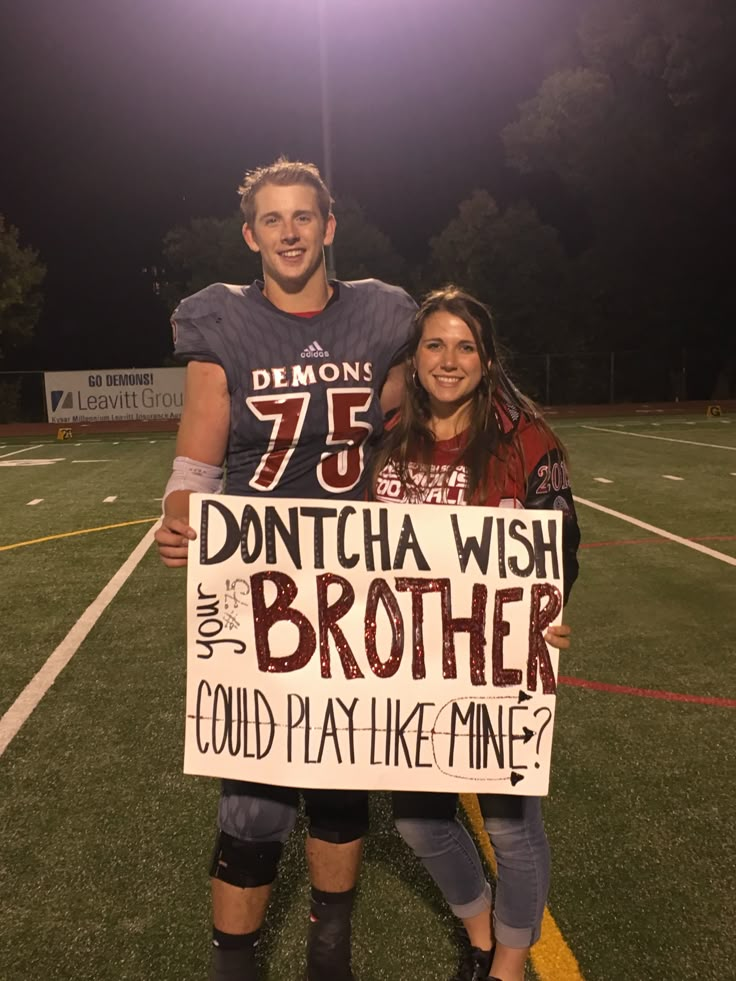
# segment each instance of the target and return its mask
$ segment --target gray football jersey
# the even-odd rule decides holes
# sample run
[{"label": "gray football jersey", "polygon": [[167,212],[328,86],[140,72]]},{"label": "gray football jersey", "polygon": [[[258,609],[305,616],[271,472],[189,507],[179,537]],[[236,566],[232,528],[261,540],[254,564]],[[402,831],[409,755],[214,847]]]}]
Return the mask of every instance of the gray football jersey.
[{"label": "gray football jersey", "polygon": [[172,316],[177,359],[217,363],[224,369],[231,398],[231,415],[227,462],[226,493],[249,495],[264,493],[282,497],[363,497],[370,452],[382,430],[382,416],[378,396],[390,367],[403,357],[416,305],[404,290],[375,280],[335,283],[333,297],[323,311],[309,318],[280,311],[264,297],[261,282],[246,286],[215,284],[181,301]]}]

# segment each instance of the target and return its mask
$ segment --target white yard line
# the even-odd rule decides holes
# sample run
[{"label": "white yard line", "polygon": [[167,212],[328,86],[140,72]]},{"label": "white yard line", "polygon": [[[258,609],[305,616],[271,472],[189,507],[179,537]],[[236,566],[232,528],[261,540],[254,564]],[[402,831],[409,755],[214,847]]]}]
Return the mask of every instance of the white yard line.
[{"label": "white yard line", "polygon": [[57,462],[63,462],[66,458],[43,459],[37,458],[31,458],[20,460],[0,460],[0,467],[7,468],[18,468],[51,465]]},{"label": "white yard line", "polygon": [[594,481],[605,484],[612,484],[613,482],[612,480],[602,477],[593,477]]},{"label": "white yard line", "polygon": [[663,474],[662,477],[669,480],[676,481],[682,481],[685,479],[683,478],[675,475]]},{"label": "white yard line", "polygon": [[6,712],[0,719],[0,757],[10,743],[86,638],[105,610],[140,562],[151,544],[157,524],[145,533],[145,535],[128,558],[82,615],[37,673]]},{"label": "white yard line", "polygon": [[606,428],[587,425],[582,425],[581,428],[588,430],[631,436],[640,438],[644,438],[698,446],[723,449],[736,451],[736,446],[727,446],[719,444],[713,444],[693,441],[632,432],[623,430]]},{"label": "white yard line", "polygon": [[16,455],[22,453],[41,448],[44,444],[38,444],[38,445],[27,447],[9,452],[10,453],[3,454],[0,458],[4,458]]},{"label": "white yard line", "polygon": [[724,562],[731,565],[736,566],[736,558],[687,539],[630,516],[606,507],[595,502],[574,496],[575,502],[585,505],[601,512],[620,519],[642,529]]},{"label": "white yard line", "polygon": [[75,464],[98,463],[114,462],[106,459],[86,459],[84,460],[73,460],[72,463]]},{"label": "white yard line", "polygon": [[106,497],[103,501],[103,503],[112,503],[117,500],[117,495],[113,496]]},{"label": "white yard line", "polygon": [[27,502],[27,506],[33,506],[38,504],[42,502],[44,500],[42,499],[34,499]]}]

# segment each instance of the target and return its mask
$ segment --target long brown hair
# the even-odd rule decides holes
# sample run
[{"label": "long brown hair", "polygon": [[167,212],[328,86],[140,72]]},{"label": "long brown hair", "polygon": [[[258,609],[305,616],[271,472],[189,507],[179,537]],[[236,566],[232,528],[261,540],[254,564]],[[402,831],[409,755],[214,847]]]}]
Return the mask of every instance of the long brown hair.
[{"label": "long brown hair", "polygon": [[431,415],[428,393],[421,385],[414,367],[414,358],[421,340],[425,323],[431,315],[443,311],[455,315],[467,325],[474,337],[481,363],[481,380],[472,395],[467,435],[444,479],[456,468],[465,467],[468,476],[467,499],[469,503],[484,503],[491,483],[501,490],[507,462],[514,451],[518,454],[526,472],[523,450],[517,433],[522,415],[547,435],[552,445],[556,445],[564,456],[564,447],[545,422],[538,406],[518,389],[505,370],[498,349],[492,315],[485,305],[453,284],[427,294],[415,316],[413,332],[408,345],[405,366],[405,385],[398,422],[387,429],[376,457],[374,472],[376,477],[389,461],[409,501],[419,501],[422,495],[421,474],[428,473],[436,439],[430,427]]}]

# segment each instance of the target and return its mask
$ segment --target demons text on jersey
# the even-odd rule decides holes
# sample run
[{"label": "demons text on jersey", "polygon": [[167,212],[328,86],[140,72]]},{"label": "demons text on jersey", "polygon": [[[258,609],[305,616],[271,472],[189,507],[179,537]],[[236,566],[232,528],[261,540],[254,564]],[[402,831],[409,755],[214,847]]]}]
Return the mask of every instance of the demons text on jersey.
[{"label": "demons text on jersey", "polygon": [[272,368],[259,368],[251,370],[252,387],[254,391],[269,389],[286,389],[306,387],[320,383],[333,383],[339,381],[370,382],[373,378],[373,365],[371,361],[335,362],[304,363]]}]

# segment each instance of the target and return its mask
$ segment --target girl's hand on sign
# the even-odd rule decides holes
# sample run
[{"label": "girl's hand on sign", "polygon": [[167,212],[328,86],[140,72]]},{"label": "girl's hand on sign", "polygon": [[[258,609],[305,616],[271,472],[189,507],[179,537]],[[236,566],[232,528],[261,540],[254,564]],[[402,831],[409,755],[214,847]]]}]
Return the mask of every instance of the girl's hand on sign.
[{"label": "girl's hand on sign", "polygon": [[560,650],[564,650],[570,648],[571,627],[566,624],[561,624],[556,626],[553,625],[548,628],[544,636],[545,641],[552,646]]}]

